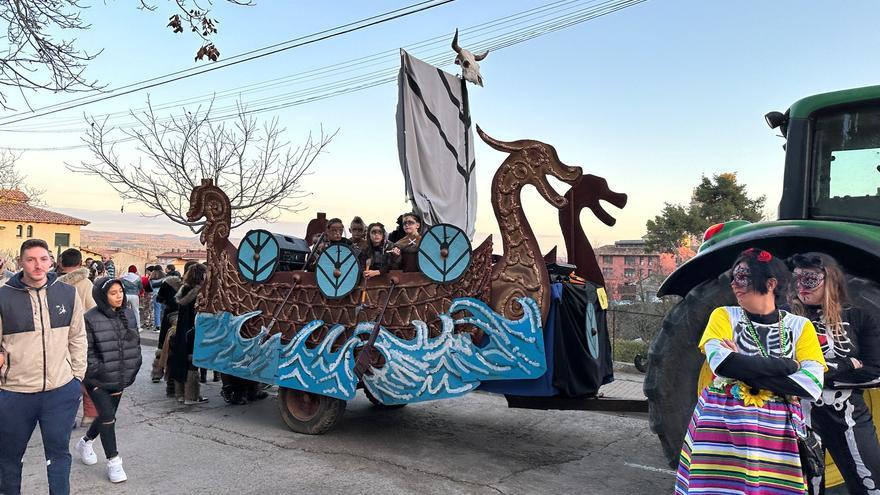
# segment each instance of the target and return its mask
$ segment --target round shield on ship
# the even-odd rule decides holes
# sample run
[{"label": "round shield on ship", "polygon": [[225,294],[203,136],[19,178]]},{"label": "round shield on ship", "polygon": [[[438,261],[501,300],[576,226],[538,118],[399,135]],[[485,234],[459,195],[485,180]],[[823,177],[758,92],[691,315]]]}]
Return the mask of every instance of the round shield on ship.
[{"label": "round shield on ship", "polygon": [[360,270],[356,255],[351,247],[343,244],[335,244],[327,247],[319,257],[316,266],[316,280],[320,291],[327,299],[339,299],[345,297],[358,285]]},{"label": "round shield on ship", "polygon": [[472,249],[469,239],[462,229],[450,224],[435,224],[422,236],[419,246],[418,261],[420,270],[425,276],[438,283],[452,283],[462,276],[469,266],[472,258]]},{"label": "round shield on ship", "polygon": [[251,283],[263,283],[269,280],[275,272],[279,261],[280,251],[279,245],[273,234],[265,230],[258,229],[249,231],[241,241],[238,249],[237,262],[238,271],[245,280]]}]

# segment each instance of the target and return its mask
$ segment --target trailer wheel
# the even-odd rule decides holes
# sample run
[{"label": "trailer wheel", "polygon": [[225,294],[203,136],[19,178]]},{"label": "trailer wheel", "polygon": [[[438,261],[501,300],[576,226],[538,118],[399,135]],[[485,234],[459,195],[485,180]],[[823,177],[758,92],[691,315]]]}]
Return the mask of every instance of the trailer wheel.
[{"label": "trailer wheel", "polygon": [[649,422],[651,430],[658,435],[665,455],[671,467],[676,468],[684,437],[698,397],[696,388],[700,369],[705,358],[696,347],[714,308],[736,303],[729,285],[729,278],[725,273],[717,278],[706,281],[694,288],[664,316],[661,329],[649,348],[644,390],[649,406]]},{"label": "trailer wheel", "polygon": [[389,410],[393,410],[403,408],[408,404],[396,404],[388,405],[383,403],[377,398],[364,386],[363,390],[366,397],[374,406],[380,409]]},{"label": "trailer wheel", "polygon": [[282,418],[287,426],[293,431],[304,434],[317,435],[323,434],[330,430],[339,420],[343,415],[346,405],[346,401],[331,397],[288,388],[279,387],[279,407]]}]

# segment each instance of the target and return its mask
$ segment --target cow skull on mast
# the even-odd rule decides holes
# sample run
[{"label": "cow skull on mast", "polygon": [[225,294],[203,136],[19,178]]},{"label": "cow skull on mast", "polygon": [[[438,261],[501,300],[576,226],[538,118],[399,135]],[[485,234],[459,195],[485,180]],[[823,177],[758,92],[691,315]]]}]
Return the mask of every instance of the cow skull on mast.
[{"label": "cow skull on mast", "polygon": [[478,61],[482,60],[489,54],[488,50],[481,54],[475,54],[459,46],[458,41],[458,29],[456,29],[452,43],[452,47],[457,54],[455,60],[455,64],[462,66],[462,77],[466,80],[483,87],[483,81],[480,73]]}]

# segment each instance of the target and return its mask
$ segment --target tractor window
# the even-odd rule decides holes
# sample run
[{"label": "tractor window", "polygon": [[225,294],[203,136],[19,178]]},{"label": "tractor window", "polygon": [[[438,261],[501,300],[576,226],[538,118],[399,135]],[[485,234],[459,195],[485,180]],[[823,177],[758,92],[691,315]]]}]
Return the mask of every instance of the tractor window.
[{"label": "tractor window", "polygon": [[814,152],[812,163],[811,217],[876,223],[880,222],[880,107],[865,107],[855,110],[841,110],[821,115],[815,119]]}]

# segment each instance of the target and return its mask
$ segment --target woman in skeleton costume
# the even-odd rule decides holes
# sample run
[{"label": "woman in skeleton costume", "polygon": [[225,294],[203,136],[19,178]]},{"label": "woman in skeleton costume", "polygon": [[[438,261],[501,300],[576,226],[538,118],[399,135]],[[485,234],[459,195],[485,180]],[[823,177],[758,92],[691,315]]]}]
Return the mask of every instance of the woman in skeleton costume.
[{"label": "woman in skeleton costume", "polygon": [[[880,386],[880,328],[868,313],[847,304],[846,282],[843,273],[834,259],[822,253],[807,253],[791,257],[795,281],[791,302],[792,311],[809,318],[815,325],[821,347],[829,368],[824,380],[824,388],[820,397],[813,402],[803,401],[805,414],[839,469],[850,494],[880,495],[880,448],[870,412],[865,403],[861,389]],[[824,478],[809,480],[814,493],[823,493]]]},{"label": "woman in skeleton costume", "polygon": [[675,493],[780,494],[804,494],[807,488],[798,452],[797,431],[804,426],[799,401],[790,396],[818,398],[822,389],[824,361],[813,325],[808,319],[776,308],[776,296],[784,292],[783,278],[789,274],[783,262],[764,250],[750,249],[740,254],[732,268],[731,287],[739,306],[718,307],[712,313],[698,346],[707,357],[700,377],[700,396],[685,438],[676,479]]}]

